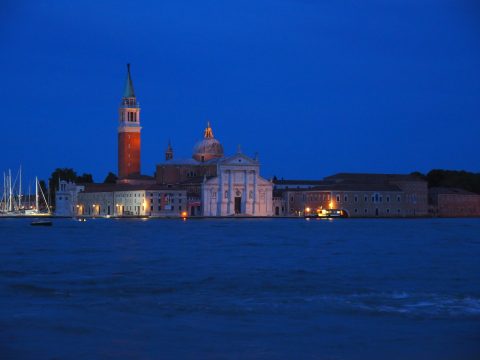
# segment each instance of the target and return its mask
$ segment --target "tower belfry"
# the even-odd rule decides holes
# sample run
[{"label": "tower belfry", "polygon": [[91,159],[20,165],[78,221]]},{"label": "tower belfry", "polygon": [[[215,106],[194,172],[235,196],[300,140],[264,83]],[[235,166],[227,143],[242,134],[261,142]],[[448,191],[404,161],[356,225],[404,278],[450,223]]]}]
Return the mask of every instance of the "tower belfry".
[{"label": "tower belfry", "polygon": [[165,159],[166,161],[174,159],[173,158],[173,148],[172,148],[170,140],[169,140],[167,149],[165,153]]},{"label": "tower belfry", "polygon": [[124,92],[119,110],[118,145],[118,176],[120,179],[135,175],[139,175],[141,170],[140,165],[141,132],[140,119],[140,108],[135,95],[130,69],[130,64],[127,64],[127,75]]}]

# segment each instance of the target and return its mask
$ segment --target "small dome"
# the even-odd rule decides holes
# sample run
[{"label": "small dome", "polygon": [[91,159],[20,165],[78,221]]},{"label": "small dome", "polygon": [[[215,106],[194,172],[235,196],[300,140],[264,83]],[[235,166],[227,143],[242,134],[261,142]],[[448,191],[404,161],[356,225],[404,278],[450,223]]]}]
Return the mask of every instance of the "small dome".
[{"label": "small dome", "polygon": [[219,141],[214,138],[212,129],[208,121],[204,134],[204,138],[195,144],[193,151],[193,158],[198,161],[204,162],[216,158],[221,158],[224,154],[223,147]]}]

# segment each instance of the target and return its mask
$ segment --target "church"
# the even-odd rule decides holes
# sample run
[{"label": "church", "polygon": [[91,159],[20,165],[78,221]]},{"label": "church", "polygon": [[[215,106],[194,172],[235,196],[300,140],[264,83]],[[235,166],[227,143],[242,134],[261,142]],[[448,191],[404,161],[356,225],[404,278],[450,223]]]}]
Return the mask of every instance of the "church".
[{"label": "church", "polygon": [[[222,217],[302,216],[306,212],[327,209],[339,209],[350,217],[408,217],[427,216],[429,212],[427,181],[411,174],[360,174],[342,173],[327,177],[322,180],[279,180],[275,178],[271,181],[261,177],[258,156],[250,157],[243,153],[239,148],[235,154],[225,155],[223,145],[215,136],[211,125],[208,121],[202,138],[194,144],[191,158],[176,158],[170,141],[166,150],[164,159],[156,165],[153,176],[141,174],[141,136],[142,128],[140,118],[141,110],[134,88],[129,65],[127,65],[127,78],[119,109],[117,134],[118,138],[118,179],[116,184],[77,184],[61,182],[56,193],[57,215],[70,216],[126,217],[130,216],[153,217],[185,217],[189,216]],[[434,205],[439,207],[439,199]]]},{"label": "church", "polygon": [[[175,159],[170,142],[165,155],[165,161],[157,165],[155,177],[156,183],[171,186],[179,186],[188,190],[191,199],[197,198],[200,206],[199,211],[202,216],[272,216],[272,203],[273,183],[260,176],[260,164],[257,158],[252,158],[244,154],[238,149],[236,154],[229,156],[225,156],[222,144],[214,137],[213,130],[208,122],[202,139],[195,144],[191,158],[183,159]],[[190,207],[190,215],[194,214]]]},{"label": "church", "polygon": [[260,164],[256,155],[254,159],[244,154],[238,149],[237,153],[226,157],[222,144],[214,136],[213,129],[208,121],[201,140],[194,145],[191,158],[176,159],[170,141],[163,161],[157,164],[154,176],[143,175],[141,171],[141,128],[140,115],[141,111],[134,88],[129,64],[127,67],[127,75],[125,87],[119,109],[118,132],[118,177],[117,184],[88,184],[78,193],[76,208],[77,215],[95,216],[141,216],[166,217],[204,216],[208,217],[225,216],[272,216],[272,203],[273,183],[260,176]]}]

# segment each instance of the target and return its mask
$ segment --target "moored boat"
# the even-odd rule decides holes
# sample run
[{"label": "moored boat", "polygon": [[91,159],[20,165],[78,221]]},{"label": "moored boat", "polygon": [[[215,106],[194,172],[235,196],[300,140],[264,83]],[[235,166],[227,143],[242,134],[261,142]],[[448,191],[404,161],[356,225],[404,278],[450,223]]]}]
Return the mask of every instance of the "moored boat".
[{"label": "moored boat", "polygon": [[312,211],[310,208],[306,208],[304,212],[304,218],[343,218],[348,217],[348,215],[344,210],[338,209],[317,209],[316,211]]},{"label": "moored boat", "polygon": [[41,220],[39,221],[35,221],[31,222],[30,226],[52,226],[54,222],[45,220]]}]

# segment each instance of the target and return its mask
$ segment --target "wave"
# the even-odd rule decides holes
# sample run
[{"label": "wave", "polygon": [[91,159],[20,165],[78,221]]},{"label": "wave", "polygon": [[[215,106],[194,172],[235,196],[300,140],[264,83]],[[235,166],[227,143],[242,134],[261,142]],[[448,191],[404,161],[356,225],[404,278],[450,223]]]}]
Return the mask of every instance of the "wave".
[{"label": "wave", "polygon": [[310,301],[337,308],[337,310],[345,310],[365,312],[372,314],[394,314],[423,317],[480,317],[480,298],[469,296],[455,296],[431,293],[416,293],[394,292],[392,293],[370,293],[342,295],[323,295],[311,298]]}]

